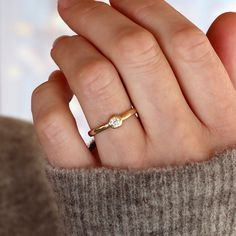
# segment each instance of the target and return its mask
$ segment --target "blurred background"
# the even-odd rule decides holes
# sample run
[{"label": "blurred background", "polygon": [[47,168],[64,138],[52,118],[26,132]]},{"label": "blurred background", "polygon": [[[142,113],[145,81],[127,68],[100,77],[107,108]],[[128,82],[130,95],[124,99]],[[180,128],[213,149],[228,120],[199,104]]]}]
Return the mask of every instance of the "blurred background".
[{"label": "blurred background", "polygon": [[[31,110],[31,94],[35,87],[47,80],[48,76],[56,67],[50,57],[51,46],[55,38],[65,34],[72,35],[73,33],[62,21],[59,17],[56,10],[57,0],[0,0],[0,115],[10,116],[32,121]],[[216,17],[222,13],[228,11],[236,11],[236,0],[200,0],[196,1],[182,0],[168,0],[168,2],[193,22],[205,32]],[[70,106],[80,128],[81,134],[87,142],[91,141],[87,134],[88,127],[80,107],[77,101],[74,98]]]}]

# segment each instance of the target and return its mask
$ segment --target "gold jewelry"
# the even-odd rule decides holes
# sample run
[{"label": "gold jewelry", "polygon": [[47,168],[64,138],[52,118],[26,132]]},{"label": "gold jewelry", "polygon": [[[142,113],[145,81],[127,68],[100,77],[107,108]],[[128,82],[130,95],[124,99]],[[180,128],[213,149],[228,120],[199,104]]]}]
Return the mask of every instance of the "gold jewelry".
[{"label": "gold jewelry", "polygon": [[109,128],[111,128],[115,129],[121,127],[123,123],[123,121],[127,119],[138,112],[137,111],[135,108],[131,108],[131,109],[121,114],[118,114],[111,116],[107,123],[104,124],[100,126],[90,130],[88,133],[90,137],[94,136],[99,133]]}]

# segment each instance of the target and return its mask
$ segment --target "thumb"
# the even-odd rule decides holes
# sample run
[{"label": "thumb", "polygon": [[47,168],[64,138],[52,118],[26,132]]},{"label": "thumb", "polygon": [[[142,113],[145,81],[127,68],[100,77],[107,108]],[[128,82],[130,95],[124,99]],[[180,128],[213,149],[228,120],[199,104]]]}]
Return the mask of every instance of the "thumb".
[{"label": "thumb", "polygon": [[207,35],[212,45],[223,63],[225,67],[228,72],[234,86],[236,89],[236,13],[230,12],[229,13],[225,13],[219,16],[212,24],[209,29],[207,33]]}]

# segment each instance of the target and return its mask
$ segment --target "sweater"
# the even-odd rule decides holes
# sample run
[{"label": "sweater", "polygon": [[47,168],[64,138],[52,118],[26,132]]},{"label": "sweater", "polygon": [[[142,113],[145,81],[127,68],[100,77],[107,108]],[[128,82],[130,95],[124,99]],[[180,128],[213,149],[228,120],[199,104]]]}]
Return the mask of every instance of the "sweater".
[{"label": "sweater", "polygon": [[32,124],[20,120],[0,117],[0,236],[55,236],[59,235],[59,219],[58,212],[53,193],[45,174],[43,160],[44,156],[36,138]]},{"label": "sweater", "polygon": [[[30,235],[63,235],[69,236],[86,235],[102,236],[113,235],[155,235],[160,236],[168,235],[178,236],[182,235],[215,236],[236,236],[236,146],[215,153],[206,161],[191,163],[180,166],[168,166],[160,168],[156,167],[143,170],[132,170],[115,168],[99,167],[67,169],[53,167],[46,161],[46,157],[40,149],[40,145],[32,137],[34,132],[31,124],[16,120],[0,119],[0,158],[1,162],[0,169],[1,176],[0,181],[0,215],[0,235],[29,235],[31,234],[17,233],[6,234],[7,230],[14,232],[14,223],[18,227],[16,232],[30,231],[32,227],[32,219],[36,218],[33,225],[37,232],[44,230],[42,234],[35,233]],[[21,192],[25,194],[23,202],[18,201]],[[19,170],[14,165],[21,168],[21,178],[19,178]],[[5,165],[9,165],[8,170],[4,172]],[[8,188],[12,190],[2,194]],[[27,162],[35,162],[35,164],[28,164]],[[19,208],[18,204],[25,205]],[[26,216],[23,220],[20,216]]]}]

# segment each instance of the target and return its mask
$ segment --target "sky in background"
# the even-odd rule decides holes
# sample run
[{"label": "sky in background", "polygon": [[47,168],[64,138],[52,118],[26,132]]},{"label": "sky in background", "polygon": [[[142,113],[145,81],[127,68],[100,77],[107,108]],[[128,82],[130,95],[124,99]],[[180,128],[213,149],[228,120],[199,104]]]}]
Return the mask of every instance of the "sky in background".
[{"label": "sky in background", "polygon": [[[16,117],[28,120],[32,120],[31,111],[31,96],[33,89],[46,80],[48,76],[56,67],[50,57],[51,46],[55,38],[61,35],[67,34],[71,35],[73,34],[59,17],[56,11],[56,0],[0,0],[0,114],[3,115]],[[228,11],[236,11],[236,0],[199,0],[195,1],[183,0],[169,0],[170,3],[205,32],[216,17],[222,13]],[[87,135],[88,127],[79,104],[74,100],[70,105],[81,131],[82,136],[89,141]]]}]

